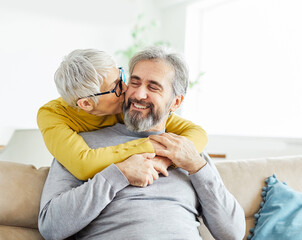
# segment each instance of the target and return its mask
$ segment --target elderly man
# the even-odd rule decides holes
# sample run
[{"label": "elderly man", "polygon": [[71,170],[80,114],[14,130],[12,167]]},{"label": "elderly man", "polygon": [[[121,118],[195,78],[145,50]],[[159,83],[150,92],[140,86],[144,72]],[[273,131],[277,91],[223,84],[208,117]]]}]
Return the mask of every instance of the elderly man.
[{"label": "elderly man", "polygon": [[[80,134],[91,148],[105,147],[122,143],[128,141],[153,135],[150,140],[159,146],[155,149],[157,157],[150,153],[132,156],[123,162],[111,165],[87,181],[80,181],[67,171],[60,163],[55,160],[52,165],[43,191],[39,219],[39,230],[46,239],[63,239],[73,235],[78,239],[104,239],[108,240],[125,239],[164,239],[168,240],[179,239],[186,239],[190,240],[201,239],[198,230],[199,223],[196,217],[201,216],[216,239],[242,239],[245,231],[244,213],[239,204],[224,186],[219,174],[212,161],[199,155],[192,142],[183,137],[172,134],[164,133],[166,121],[170,113],[178,108],[183,100],[188,83],[187,70],[181,58],[175,54],[170,54],[159,48],[150,48],[135,55],[129,63],[131,77],[125,97],[124,111],[125,125],[121,124],[92,132]],[[167,177],[158,174],[156,170],[157,158],[165,159],[168,167],[173,162],[178,168],[169,167]]]}]

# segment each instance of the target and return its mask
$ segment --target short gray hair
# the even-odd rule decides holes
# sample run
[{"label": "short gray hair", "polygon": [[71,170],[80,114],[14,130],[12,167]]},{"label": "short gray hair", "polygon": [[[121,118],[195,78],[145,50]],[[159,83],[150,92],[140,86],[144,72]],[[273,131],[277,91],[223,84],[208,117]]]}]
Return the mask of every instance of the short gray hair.
[{"label": "short gray hair", "polygon": [[174,77],[172,81],[172,86],[174,98],[176,96],[185,96],[187,90],[189,78],[188,69],[186,64],[181,55],[171,52],[165,48],[156,46],[152,46],[147,48],[146,49],[135,54],[131,59],[129,63],[129,71],[130,75],[131,75],[136,64],[141,61],[146,60],[161,60],[169,64],[174,70]]},{"label": "short gray hair", "polygon": [[[111,68],[116,67],[115,62],[111,56],[104,52],[96,49],[78,49],[73,51],[65,57],[59,67],[55,73],[54,78],[57,89],[62,98],[72,107],[76,107],[76,103],[79,98],[82,98],[99,92],[104,79]],[[98,101],[98,97],[91,97],[96,104]]]}]

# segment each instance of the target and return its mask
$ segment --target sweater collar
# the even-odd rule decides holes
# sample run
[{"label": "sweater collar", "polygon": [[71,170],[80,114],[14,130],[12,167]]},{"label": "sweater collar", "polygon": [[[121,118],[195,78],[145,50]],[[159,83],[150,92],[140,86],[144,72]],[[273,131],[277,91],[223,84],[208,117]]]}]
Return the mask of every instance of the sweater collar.
[{"label": "sweater collar", "polygon": [[160,131],[143,132],[138,132],[130,131],[130,130],[126,128],[125,124],[123,124],[117,123],[114,127],[116,128],[122,133],[129,136],[133,136],[135,137],[142,138],[149,137],[151,135],[157,135],[161,134],[165,132],[165,129],[163,129]]}]

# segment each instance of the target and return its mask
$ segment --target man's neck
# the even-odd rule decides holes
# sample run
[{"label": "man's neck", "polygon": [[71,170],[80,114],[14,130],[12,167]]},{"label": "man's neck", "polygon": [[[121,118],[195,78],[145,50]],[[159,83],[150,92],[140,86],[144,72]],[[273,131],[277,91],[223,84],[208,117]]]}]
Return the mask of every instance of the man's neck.
[{"label": "man's neck", "polygon": [[165,130],[166,124],[168,117],[169,116],[165,117],[163,121],[157,125],[152,128],[148,130],[145,131],[147,132],[156,132],[160,131]]}]

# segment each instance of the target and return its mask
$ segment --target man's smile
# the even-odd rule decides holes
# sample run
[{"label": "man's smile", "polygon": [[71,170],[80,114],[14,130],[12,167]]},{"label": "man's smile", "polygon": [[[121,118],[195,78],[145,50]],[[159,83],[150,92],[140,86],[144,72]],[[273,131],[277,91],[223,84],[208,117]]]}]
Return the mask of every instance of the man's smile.
[{"label": "man's smile", "polygon": [[130,111],[132,110],[141,112],[150,111],[151,108],[152,110],[152,103],[144,102],[146,101],[141,101],[133,99],[129,99],[130,107]]},{"label": "man's smile", "polygon": [[132,105],[134,108],[141,109],[145,109],[149,108],[149,106],[143,105],[136,103],[132,103]]}]

